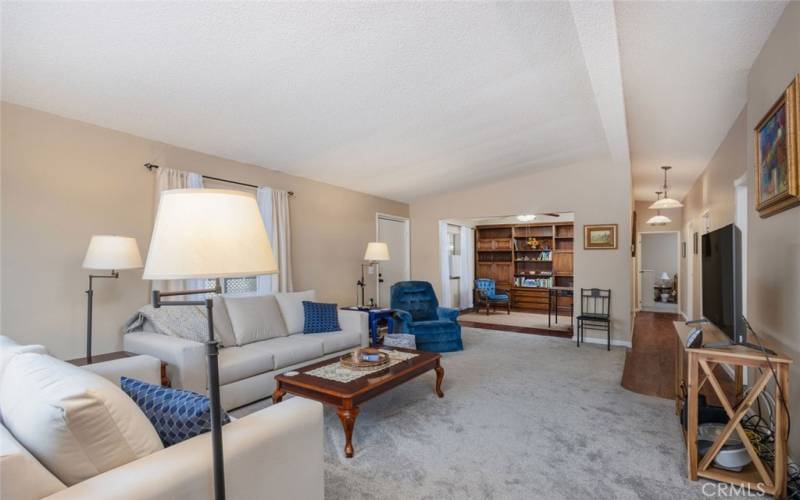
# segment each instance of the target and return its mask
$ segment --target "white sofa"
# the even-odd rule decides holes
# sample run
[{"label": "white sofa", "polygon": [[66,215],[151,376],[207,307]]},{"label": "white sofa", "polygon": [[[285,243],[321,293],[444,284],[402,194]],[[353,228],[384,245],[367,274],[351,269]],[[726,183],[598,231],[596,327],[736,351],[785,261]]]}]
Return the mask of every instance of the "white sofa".
[{"label": "white sofa", "polygon": [[[366,347],[369,343],[368,315],[357,311],[339,310],[338,315],[341,332],[303,334],[303,300],[315,300],[314,291],[252,297],[221,296],[215,297],[214,316],[215,331],[223,346],[220,350],[219,365],[222,407],[228,410],[270,397],[275,387],[275,375],[318,360],[340,356],[358,347]],[[201,342],[150,331],[145,330],[127,333],[122,337],[125,351],[153,356],[167,363],[167,373],[173,386],[206,394],[207,384],[205,346]],[[202,338],[207,334],[203,330],[198,337]]]},{"label": "white sofa", "polygon": [[[244,500],[263,497],[317,500],[324,498],[323,425],[322,405],[299,397],[291,399],[231,422],[223,427],[223,436],[227,498]],[[180,498],[189,499],[213,499],[210,433],[204,434],[116,467],[70,486],[64,484],[23,446],[5,425],[0,425],[0,496],[3,500],[66,499],[164,500]],[[160,381],[160,361],[148,356],[137,357],[92,365],[87,368],[118,384],[122,375],[154,383]],[[3,360],[0,364],[0,381],[5,363],[17,352],[45,353],[41,346],[19,346],[6,337],[0,337],[0,348]]]}]

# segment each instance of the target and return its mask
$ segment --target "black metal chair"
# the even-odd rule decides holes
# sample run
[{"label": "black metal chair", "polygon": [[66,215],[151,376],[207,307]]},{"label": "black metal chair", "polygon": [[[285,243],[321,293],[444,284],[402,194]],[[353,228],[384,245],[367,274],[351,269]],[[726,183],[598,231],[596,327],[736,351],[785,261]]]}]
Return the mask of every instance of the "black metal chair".
[{"label": "black metal chair", "polygon": [[582,287],[580,296],[581,300],[581,314],[577,317],[578,323],[577,342],[577,346],[580,347],[581,342],[584,342],[584,331],[587,329],[601,331],[605,331],[607,335],[607,350],[610,350],[610,312],[611,290],[594,288],[590,289],[583,289]]}]

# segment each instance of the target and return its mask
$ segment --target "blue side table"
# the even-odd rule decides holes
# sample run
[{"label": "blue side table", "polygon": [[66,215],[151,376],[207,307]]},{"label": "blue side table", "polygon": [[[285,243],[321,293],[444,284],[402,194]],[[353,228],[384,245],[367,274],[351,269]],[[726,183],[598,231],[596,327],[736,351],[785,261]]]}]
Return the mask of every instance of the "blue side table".
[{"label": "blue side table", "polygon": [[389,308],[377,309],[373,309],[358,306],[346,307],[341,309],[352,310],[364,312],[368,314],[369,328],[372,347],[378,345],[378,334],[380,321],[385,320],[387,324],[388,333],[394,333],[394,325],[393,316],[394,310]]}]

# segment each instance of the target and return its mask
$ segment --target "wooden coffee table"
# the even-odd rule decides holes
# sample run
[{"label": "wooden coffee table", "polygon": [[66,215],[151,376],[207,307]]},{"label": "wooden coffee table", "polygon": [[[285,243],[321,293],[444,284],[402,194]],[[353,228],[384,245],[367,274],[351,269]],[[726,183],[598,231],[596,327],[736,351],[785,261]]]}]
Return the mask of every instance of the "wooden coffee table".
[{"label": "wooden coffee table", "polygon": [[441,354],[424,352],[400,348],[385,348],[393,350],[419,354],[416,357],[400,362],[383,370],[367,374],[352,381],[343,383],[306,374],[311,370],[337,362],[339,359],[328,359],[298,369],[299,374],[294,376],[280,375],[276,376],[276,388],[272,396],[273,404],[280,402],[284,395],[288,393],[314,400],[335,408],[344,430],[346,440],[345,451],[346,457],[351,458],[354,453],[352,438],[356,418],[359,413],[359,405],[387,391],[432,369],[436,372],[435,392],[440,398],[444,396],[442,389],[444,370],[440,364]]}]

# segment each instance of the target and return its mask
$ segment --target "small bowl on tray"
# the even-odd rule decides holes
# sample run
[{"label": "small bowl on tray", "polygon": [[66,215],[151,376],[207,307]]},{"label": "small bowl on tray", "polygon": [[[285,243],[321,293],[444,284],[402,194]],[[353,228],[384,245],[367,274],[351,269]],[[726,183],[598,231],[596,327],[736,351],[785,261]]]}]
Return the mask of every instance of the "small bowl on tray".
[{"label": "small bowl on tray", "polygon": [[[367,348],[362,349],[358,349],[349,354],[345,355],[340,358],[341,365],[348,368],[358,370],[369,370],[381,367],[390,364],[390,357],[385,353],[381,352],[377,349]],[[370,359],[365,359],[366,356]]]}]

